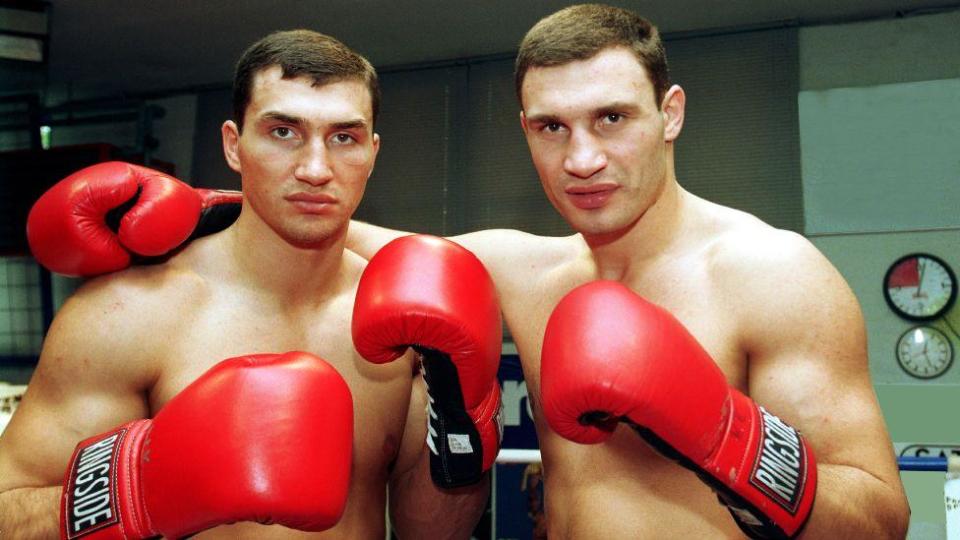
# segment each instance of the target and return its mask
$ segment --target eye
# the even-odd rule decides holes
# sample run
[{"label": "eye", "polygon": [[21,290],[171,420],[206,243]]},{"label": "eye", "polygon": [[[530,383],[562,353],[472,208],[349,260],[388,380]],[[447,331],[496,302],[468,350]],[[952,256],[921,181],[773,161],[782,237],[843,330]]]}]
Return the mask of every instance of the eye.
[{"label": "eye", "polygon": [[609,124],[614,124],[620,122],[623,118],[622,114],[616,113],[606,113],[603,118],[603,122]]},{"label": "eye", "polygon": [[551,133],[556,133],[562,129],[562,125],[560,123],[552,122],[544,125],[544,130]]},{"label": "eye", "polygon": [[287,139],[293,138],[295,133],[291,128],[282,126],[273,129],[272,132],[277,138],[286,140]]},{"label": "eye", "polygon": [[336,144],[342,145],[345,144],[349,144],[355,141],[354,137],[347,133],[337,133],[332,137],[332,141]]}]

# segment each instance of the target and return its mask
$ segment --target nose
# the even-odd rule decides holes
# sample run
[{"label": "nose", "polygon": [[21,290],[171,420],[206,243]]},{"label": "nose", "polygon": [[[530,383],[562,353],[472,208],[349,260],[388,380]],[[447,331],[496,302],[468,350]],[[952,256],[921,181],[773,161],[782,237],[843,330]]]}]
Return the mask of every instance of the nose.
[{"label": "nose", "polygon": [[564,162],[564,170],[570,175],[581,178],[588,178],[605,168],[607,164],[607,157],[600,141],[591,133],[582,130],[571,133]]},{"label": "nose", "polygon": [[333,172],[330,159],[326,145],[321,141],[311,141],[311,143],[304,145],[298,157],[298,161],[295,171],[295,177],[299,180],[314,185],[321,185],[330,181],[333,177]]}]

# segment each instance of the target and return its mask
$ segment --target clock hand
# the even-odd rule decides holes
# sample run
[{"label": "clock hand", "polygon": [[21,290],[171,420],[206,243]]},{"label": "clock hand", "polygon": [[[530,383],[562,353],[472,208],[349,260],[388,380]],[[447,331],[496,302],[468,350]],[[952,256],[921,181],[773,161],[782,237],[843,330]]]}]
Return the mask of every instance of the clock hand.
[{"label": "clock hand", "polygon": [[921,295],[922,286],[924,281],[923,279],[925,271],[925,265],[921,259],[918,259],[919,273],[919,281],[916,292],[915,291],[914,297],[920,297]]}]

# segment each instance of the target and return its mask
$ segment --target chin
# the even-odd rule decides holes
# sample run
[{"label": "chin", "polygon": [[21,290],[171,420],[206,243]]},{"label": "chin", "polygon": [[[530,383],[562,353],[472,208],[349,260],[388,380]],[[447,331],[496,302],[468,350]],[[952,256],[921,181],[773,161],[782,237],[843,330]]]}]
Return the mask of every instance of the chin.
[{"label": "chin", "polygon": [[321,229],[306,229],[286,230],[278,231],[279,236],[285,240],[289,244],[302,249],[318,249],[327,247],[333,244],[343,235],[338,231],[345,231],[345,228],[338,229],[327,227]]},{"label": "chin", "polygon": [[575,231],[586,237],[591,237],[601,239],[616,239],[630,231],[636,223],[639,218],[631,220],[620,216],[592,216],[588,219],[568,219],[567,221]]}]

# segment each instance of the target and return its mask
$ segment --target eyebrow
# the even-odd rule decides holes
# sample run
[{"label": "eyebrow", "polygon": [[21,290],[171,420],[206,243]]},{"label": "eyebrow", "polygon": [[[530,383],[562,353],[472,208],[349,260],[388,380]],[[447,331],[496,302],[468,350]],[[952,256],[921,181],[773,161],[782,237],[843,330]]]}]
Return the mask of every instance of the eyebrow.
[{"label": "eyebrow", "polygon": [[[307,123],[305,119],[301,117],[291,115],[277,111],[267,111],[260,116],[261,121],[277,121],[292,124],[297,126],[301,126]],[[368,125],[365,119],[360,118],[358,119],[341,121],[332,123],[331,127],[335,129],[352,129],[363,128]]]},{"label": "eyebrow", "polygon": [[525,115],[527,122],[532,123],[544,124],[558,122],[558,117],[554,115],[550,114],[537,114],[535,115]]},{"label": "eyebrow", "polygon": [[332,127],[336,129],[348,129],[363,128],[367,126],[367,121],[361,119],[346,121],[332,123]]},{"label": "eyebrow", "polygon": [[[617,101],[594,108],[590,112],[592,116],[601,116],[612,113],[621,112],[634,112],[640,109],[635,103]],[[526,115],[527,121],[534,123],[547,123],[560,122],[560,116],[549,113],[542,114]]]},{"label": "eyebrow", "polygon": [[284,113],[273,111],[267,111],[260,116],[260,120],[269,121],[277,121],[297,125],[301,125],[305,122],[303,118],[289,115]]},{"label": "eyebrow", "polygon": [[594,111],[598,116],[610,113],[621,112],[634,112],[640,109],[636,104],[627,102],[614,102],[598,108]]}]

